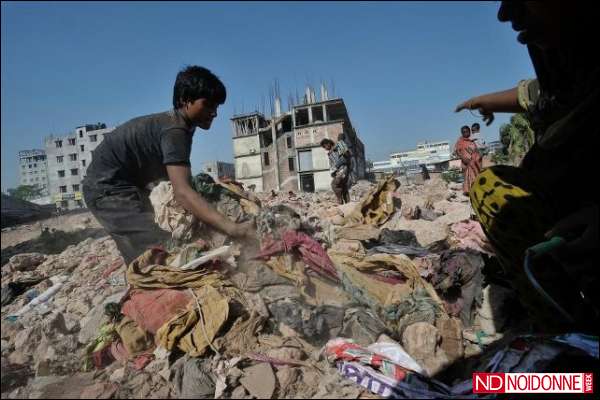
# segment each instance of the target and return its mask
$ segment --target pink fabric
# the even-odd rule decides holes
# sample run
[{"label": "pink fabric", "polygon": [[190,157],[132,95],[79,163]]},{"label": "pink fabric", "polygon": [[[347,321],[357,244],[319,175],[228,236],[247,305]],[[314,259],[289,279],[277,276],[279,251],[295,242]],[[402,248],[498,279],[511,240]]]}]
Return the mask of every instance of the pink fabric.
[{"label": "pink fabric", "polygon": [[132,363],[135,370],[142,370],[146,366],[154,359],[154,355],[152,354],[145,354],[139,356],[134,359]]},{"label": "pink fabric", "polygon": [[186,292],[172,289],[157,289],[155,290],[132,290],[122,307],[121,312],[135,321],[144,330],[155,335],[158,329],[162,326],[179,312],[185,310],[191,299],[191,298]]},{"label": "pink fabric", "polygon": [[270,242],[263,248],[256,258],[260,258],[267,259],[273,255],[297,249],[306,265],[316,272],[320,274],[339,281],[338,275],[333,263],[321,245],[316,240],[304,233],[292,230],[288,230],[282,234],[282,240]]},{"label": "pink fabric", "polygon": [[488,240],[479,222],[471,220],[467,220],[456,223],[451,226],[451,231],[458,242],[458,246],[463,249],[470,249],[490,255],[494,255],[494,250]]},{"label": "pink fabric", "polygon": [[114,342],[110,345],[110,349],[111,353],[116,360],[121,362],[122,363],[126,363],[129,359],[129,354],[123,343],[119,340]]}]

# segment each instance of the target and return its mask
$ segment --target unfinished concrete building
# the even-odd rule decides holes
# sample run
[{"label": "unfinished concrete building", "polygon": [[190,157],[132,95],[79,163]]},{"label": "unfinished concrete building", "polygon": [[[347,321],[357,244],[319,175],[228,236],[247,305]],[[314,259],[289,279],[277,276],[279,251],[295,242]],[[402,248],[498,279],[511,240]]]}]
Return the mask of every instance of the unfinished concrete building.
[{"label": "unfinished concrete building", "polygon": [[327,153],[320,145],[321,139],[328,138],[337,143],[343,132],[343,138],[353,154],[354,173],[358,179],[364,178],[366,164],[364,147],[351,123],[345,104],[341,98],[328,100],[326,90],[321,87],[321,101],[316,101],[313,91],[307,90],[304,104],[293,106],[290,111],[282,113],[280,100],[276,97],[274,105],[274,115],[269,118],[257,112],[232,117],[233,141],[236,179],[247,187],[256,191],[298,191],[311,192],[330,189],[331,178],[329,161]]}]

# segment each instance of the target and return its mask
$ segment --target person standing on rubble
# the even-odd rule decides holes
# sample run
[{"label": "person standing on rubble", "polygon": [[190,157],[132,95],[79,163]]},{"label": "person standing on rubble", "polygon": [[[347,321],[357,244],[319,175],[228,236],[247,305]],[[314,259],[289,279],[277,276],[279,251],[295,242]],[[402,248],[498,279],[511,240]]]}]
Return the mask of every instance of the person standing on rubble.
[{"label": "person standing on rubble", "polygon": [[[597,47],[594,33],[600,14],[594,4],[585,2],[535,1],[516,2],[502,1],[497,18],[502,22],[511,22],[513,29],[519,32],[517,40],[527,47],[537,78],[520,81],[517,86],[507,90],[474,97],[460,104],[455,110],[479,110],[488,126],[494,121],[494,112],[525,113],[535,133],[535,143],[526,155],[519,167],[495,166],[482,171],[470,193],[472,206],[486,234],[496,249],[496,253],[506,275],[519,293],[522,301],[540,326],[547,331],[563,331],[577,329],[596,331],[598,320],[598,201],[594,180],[589,176],[596,170],[598,125],[597,118],[600,111],[600,67],[593,49]],[[545,257],[536,278],[553,300],[570,313],[571,320],[562,317],[548,299],[534,290],[523,267],[526,248],[558,236],[567,242],[555,251],[554,257]]]},{"label": "person standing on rubble", "polygon": [[149,199],[148,185],[157,181],[170,180],[176,201],[201,221],[233,237],[252,237],[254,229],[250,223],[236,224],[215,209],[190,186],[191,176],[190,156],[194,131],[197,127],[208,130],[217,114],[217,108],[226,101],[226,89],[222,82],[208,69],[198,66],[189,66],[179,72],[176,78],[173,95],[173,110],[135,118],[121,125],[108,135],[96,149],[83,183],[83,195],[88,208],[115,241],[126,263],[130,263],[149,247],[166,242],[171,236],[155,223],[154,211]]},{"label": "person standing on rubble", "polygon": [[339,204],[344,204],[350,201],[348,186],[350,174],[351,160],[351,155],[347,146],[343,140],[339,140],[337,144],[331,140],[326,138],[321,141],[321,145],[328,153],[330,164],[332,181],[331,186],[335,194]]},{"label": "person standing on rubble", "polygon": [[481,157],[476,143],[470,138],[471,134],[471,129],[466,125],[461,127],[461,136],[455,145],[455,150],[457,157],[461,160],[464,179],[463,184],[463,193],[467,196],[477,176],[481,170]]}]

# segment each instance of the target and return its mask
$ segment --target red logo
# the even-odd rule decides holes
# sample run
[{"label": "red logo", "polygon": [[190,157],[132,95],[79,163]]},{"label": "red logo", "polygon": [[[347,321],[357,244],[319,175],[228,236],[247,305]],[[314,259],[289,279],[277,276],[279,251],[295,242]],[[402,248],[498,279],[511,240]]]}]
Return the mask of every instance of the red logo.
[{"label": "red logo", "polygon": [[473,393],[478,394],[507,393],[581,393],[588,394],[593,393],[593,373],[473,373]]},{"label": "red logo", "polygon": [[473,393],[478,394],[505,393],[504,388],[504,373],[473,373]]}]

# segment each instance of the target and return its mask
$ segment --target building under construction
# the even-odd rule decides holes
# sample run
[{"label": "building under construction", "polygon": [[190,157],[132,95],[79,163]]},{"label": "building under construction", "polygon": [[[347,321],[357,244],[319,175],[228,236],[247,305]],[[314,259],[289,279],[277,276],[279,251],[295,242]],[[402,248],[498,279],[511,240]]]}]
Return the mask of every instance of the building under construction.
[{"label": "building under construction", "polygon": [[364,146],[351,123],[344,101],[340,98],[329,99],[325,87],[321,85],[321,99],[317,102],[313,90],[307,89],[303,104],[291,106],[289,111],[282,113],[280,99],[275,97],[273,115],[269,118],[258,112],[231,117],[233,134],[233,145],[236,179],[247,187],[256,191],[297,191],[311,192],[330,189],[331,180],[329,160],[327,153],[320,145],[321,139],[328,138],[336,142],[343,139],[352,152],[354,174],[359,179],[364,178],[366,162]]}]

